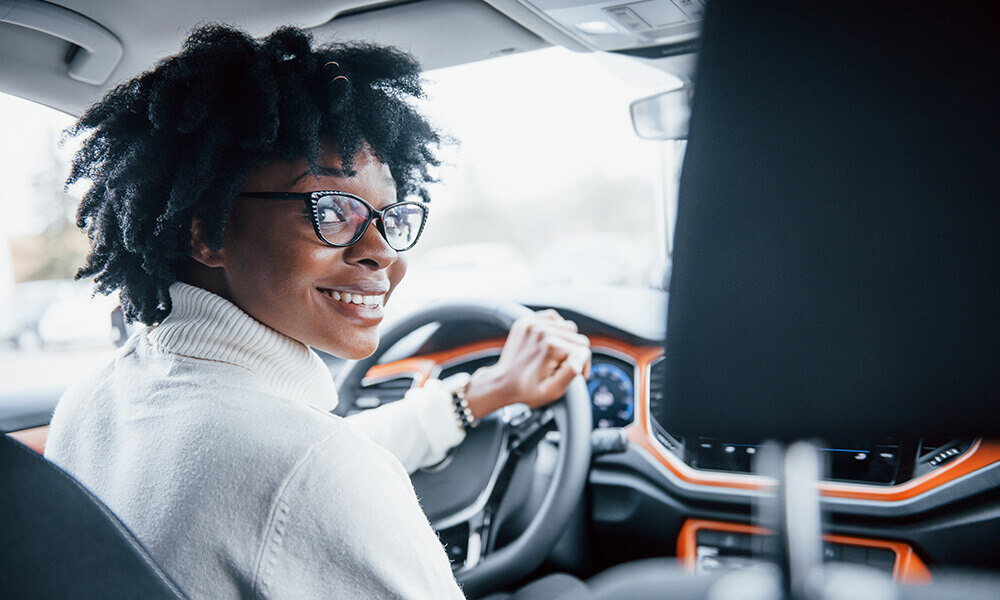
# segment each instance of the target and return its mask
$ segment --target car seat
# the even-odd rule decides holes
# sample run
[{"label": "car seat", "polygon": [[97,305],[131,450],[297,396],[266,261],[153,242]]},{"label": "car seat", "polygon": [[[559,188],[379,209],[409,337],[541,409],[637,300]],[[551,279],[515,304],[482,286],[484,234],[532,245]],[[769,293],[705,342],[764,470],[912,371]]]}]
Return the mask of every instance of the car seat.
[{"label": "car seat", "polygon": [[158,567],[135,537],[102,502],[64,471],[35,452],[6,435],[0,435],[0,597],[23,599],[82,598],[164,600],[177,600],[187,598],[162,570]]}]

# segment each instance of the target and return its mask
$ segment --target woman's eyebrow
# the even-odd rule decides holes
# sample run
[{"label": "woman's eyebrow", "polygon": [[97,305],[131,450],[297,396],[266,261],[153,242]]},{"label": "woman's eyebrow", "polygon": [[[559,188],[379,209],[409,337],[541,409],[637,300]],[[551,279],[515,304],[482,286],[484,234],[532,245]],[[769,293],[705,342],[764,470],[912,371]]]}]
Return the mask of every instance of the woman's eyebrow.
[{"label": "woman's eyebrow", "polygon": [[[324,168],[321,174],[341,177],[345,177],[345,173],[342,169],[329,168]],[[307,170],[298,175],[289,185],[290,188],[306,177],[313,174]],[[396,180],[391,176],[385,176],[384,181],[387,185],[396,186]]]},{"label": "woman's eyebrow", "polygon": [[347,177],[353,174],[353,172],[347,172],[342,169],[333,167],[320,167],[318,173],[314,173],[307,169],[301,173],[291,182],[290,186],[293,186],[303,179],[309,176],[318,174],[323,175],[339,177]]}]

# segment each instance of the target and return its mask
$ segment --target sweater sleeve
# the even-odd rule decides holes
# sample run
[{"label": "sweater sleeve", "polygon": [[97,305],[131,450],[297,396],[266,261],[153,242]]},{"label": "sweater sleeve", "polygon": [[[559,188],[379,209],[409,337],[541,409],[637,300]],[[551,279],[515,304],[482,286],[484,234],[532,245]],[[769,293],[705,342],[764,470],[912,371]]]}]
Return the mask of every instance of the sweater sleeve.
[{"label": "sweater sleeve", "polygon": [[350,416],[347,420],[371,439],[394,455],[407,471],[411,473],[422,467],[434,464],[442,460],[450,449],[465,440],[465,433],[456,418],[450,394],[439,380],[432,379],[427,381],[423,387],[410,389],[402,400]]},{"label": "sweater sleeve", "polygon": [[392,456],[347,426],[311,448],[292,470],[277,492],[270,513],[254,575],[255,597],[270,600],[328,600],[334,598],[347,600],[377,598],[408,600],[461,600],[463,596],[454,578],[445,551],[420,508],[407,475]]}]

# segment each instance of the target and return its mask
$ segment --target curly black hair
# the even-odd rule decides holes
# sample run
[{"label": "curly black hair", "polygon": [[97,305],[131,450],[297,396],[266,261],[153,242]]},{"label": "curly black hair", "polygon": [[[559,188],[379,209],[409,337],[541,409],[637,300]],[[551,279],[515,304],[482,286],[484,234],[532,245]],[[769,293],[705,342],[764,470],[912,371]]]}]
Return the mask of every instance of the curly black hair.
[{"label": "curly black hair", "polygon": [[220,249],[227,217],[245,176],[264,162],[277,159],[305,159],[314,174],[327,172],[319,164],[322,142],[334,143],[347,176],[353,175],[352,158],[367,145],[373,155],[389,167],[400,197],[417,195],[429,201],[426,184],[435,180],[428,169],[440,164],[434,151],[442,144],[442,137],[416,109],[413,100],[423,97],[419,65],[412,56],[394,48],[362,43],[333,43],[315,48],[308,33],[287,26],[258,41],[240,30],[211,24],[193,31],[180,53],[159,63],[155,68],[116,87],[81,117],[66,134],[86,136],[73,162],[66,186],[84,178],[93,182],[78,208],[77,225],[87,231],[92,250],[76,278],[94,276],[97,292],[110,293],[118,289],[125,317],[152,324],[161,321],[170,311],[168,288],[190,256],[190,225],[196,215],[201,221],[210,246]]}]

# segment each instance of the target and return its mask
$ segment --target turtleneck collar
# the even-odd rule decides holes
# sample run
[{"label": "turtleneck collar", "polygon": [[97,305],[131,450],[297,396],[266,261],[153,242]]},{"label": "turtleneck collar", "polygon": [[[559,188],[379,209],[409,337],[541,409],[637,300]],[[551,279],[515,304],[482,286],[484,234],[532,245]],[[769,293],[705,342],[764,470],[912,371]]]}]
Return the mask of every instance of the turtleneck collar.
[{"label": "turtleneck collar", "polygon": [[337,394],[329,369],[318,355],[305,345],[257,321],[227,300],[203,289],[180,282],[174,282],[169,289],[172,305],[171,311],[161,324],[151,329],[148,335],[150,343],[160,350],[188,357],[230,364],[244,368],[256,374],[274,395],[302,401],[326,411],[332,410],[337,405]]}]

